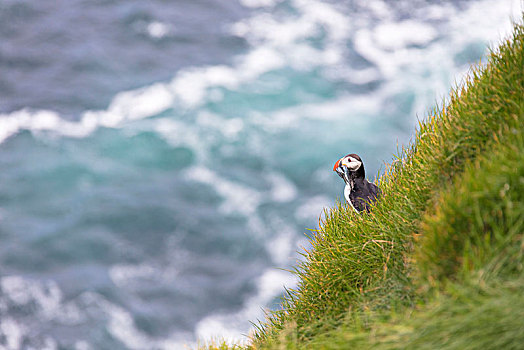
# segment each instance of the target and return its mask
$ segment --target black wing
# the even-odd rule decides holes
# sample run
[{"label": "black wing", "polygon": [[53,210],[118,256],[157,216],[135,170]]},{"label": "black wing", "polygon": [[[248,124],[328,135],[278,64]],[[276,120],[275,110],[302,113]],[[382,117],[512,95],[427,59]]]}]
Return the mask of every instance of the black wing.
[{"label": "black wing", "polygon": [[380,195],[380,189],[375,184],[371,183],[364,179],[355,184],[355,189],[350,195],[350,199],[353,205],[358,212],[365,210],[368,212],[370,211],[370,203],[376,201]]}]

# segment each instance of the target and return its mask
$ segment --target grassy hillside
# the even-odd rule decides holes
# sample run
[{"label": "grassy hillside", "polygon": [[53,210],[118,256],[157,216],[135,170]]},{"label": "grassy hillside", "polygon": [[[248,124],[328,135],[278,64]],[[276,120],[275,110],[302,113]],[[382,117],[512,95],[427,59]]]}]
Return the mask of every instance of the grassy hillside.
[{"label": "grassy hillside", "polygon": [[[295,270],[300,280],[297,290],[290,290],[281,310],[271,314],[253,337],[251,347],[259,349],[336,348],[381,349],[518,349],[524,344],[524,162],[524,26],[515,25],[514,35],[491,54],[487,65],[472,70],[469,79],[453,92],[446,106],[436,110],[420,125],[414,142],[402,150],[379,181],[383,196],[370,213],[356,214],[343,203],[326,213],[326,218],[312,239],[312,248],[304,253],[305,259]],[[219,344],[209,348],[228,348]]]}]

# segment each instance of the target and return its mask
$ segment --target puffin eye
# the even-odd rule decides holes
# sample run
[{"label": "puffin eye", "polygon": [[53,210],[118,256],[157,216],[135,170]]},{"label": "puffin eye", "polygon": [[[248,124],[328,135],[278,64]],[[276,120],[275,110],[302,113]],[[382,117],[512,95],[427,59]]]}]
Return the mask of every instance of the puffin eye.
[{"label": "puffin eye", "polygon": [[361,167],[362,163],[362,162],[352,157],[347,157],[346,162],[347,166],[351,171],[355,171],[359,169]]}]

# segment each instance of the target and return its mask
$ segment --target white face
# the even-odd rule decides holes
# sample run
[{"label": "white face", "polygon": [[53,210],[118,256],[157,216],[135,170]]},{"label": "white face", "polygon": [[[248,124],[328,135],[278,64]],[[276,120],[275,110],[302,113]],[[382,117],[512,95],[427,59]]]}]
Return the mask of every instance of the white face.
[{"label": "white face", "polygon": [[342,160],[341,164],[347,166],[350,171],[356,171],[361,167],[362,163],[362,162],[350,156],[348,156]]}]

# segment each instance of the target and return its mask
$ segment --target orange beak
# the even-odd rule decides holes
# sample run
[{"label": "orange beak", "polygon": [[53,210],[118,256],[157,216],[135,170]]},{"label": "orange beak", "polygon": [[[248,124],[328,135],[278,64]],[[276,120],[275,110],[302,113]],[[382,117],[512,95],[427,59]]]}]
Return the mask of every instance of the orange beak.
[{"label": "orange beak", "polygon": [[338,160],[335,164],[333,170],[334,172],[339,166],[340,162],[342,159],[342,158]]}]

